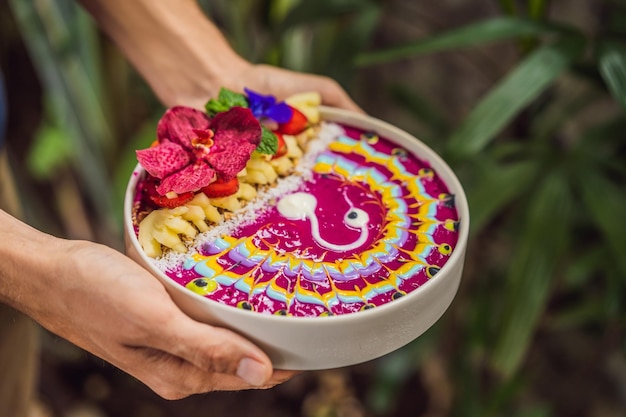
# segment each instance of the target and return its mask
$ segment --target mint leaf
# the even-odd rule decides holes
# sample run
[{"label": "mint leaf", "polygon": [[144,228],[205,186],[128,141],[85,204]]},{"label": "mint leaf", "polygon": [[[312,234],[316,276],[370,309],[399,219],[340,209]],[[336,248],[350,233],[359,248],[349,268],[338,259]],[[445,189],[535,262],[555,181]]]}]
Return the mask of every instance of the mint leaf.
[{"label": "mint leaf", "polygon": [[225,88],[221,88],[218,96],[218,100],[223,103],[229,106],[229,108],[237,106],[248,108],[248,102],[246,98],[243,94],[237,93]]},{"label": "mint leaf", "polygon": [[216,115],[218,113],[223,112],[229,110],[230,107],[229,107],[225,104],[219,101],[214,99],[210,99],[205,106],[206,112],[212,117]]},{"label": "mint leaf", "polygon": [[227,111],[231,108],[237,106],[247,108],[248,104],[246,97],[242,94],[230,90],[225,88],[221,88],[217,99],[211,99],[206,103],[205,108],[208,114],[212,117],[221,112]]},{"label": "mint leaf", "polygon": [[275,155],[278,149],[278,139],[275,134],[268,129],[262,125],[262,135],[261,140],[255,151],[264,154],[271,155]]}]

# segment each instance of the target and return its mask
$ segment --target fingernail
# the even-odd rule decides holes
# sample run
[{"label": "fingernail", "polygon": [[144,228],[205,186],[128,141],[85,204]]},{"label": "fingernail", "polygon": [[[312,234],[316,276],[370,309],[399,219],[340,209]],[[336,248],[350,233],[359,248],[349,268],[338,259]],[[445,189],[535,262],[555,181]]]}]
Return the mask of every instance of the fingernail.
[{"label": "fingernail", "polygon": [[252,359],[248,358],[243,358],[239,363],[237,370],[237,376],[239,377],[251,385],[256,386],[260,386],[266,382],[266,367],[260,363]]}]

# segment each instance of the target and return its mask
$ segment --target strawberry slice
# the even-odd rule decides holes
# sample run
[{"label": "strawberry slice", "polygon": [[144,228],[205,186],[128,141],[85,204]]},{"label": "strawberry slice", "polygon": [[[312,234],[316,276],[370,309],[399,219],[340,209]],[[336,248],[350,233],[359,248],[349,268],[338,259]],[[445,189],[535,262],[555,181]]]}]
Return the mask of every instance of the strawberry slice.
[{"label": "strawberry slice", "polygon": [[275,159],[283,156],[287,154],[288,149],[285,141],[281,133],[276,132],[272,132],[276,135],[277,139],[277,150],[276,154],[271,159]]},{"label": "strawberry slice", "polygon": [[156,193],[150,196],[150,198],[154,203],[160,207],[165,208],[173,208],[181,206],[192,200],[194,197],[194,192],[185,192],[187,193],[180,194],[173,198],[168,198],[167,196],[163,196]]},{"label": "strawberry slice", "polygon": [[299,134],[307,128],[309,124],[307,117],[301,112],[295,108],[290,106],[292,110],[292,117],[288,122],[280,124],[278,126],[277,132],[284,134],[295,135]]},{"label": "strawberry slice", "polygon": [[141,199],[143,203],[153,208],[159,207],[160,208],[174,208],[183,205],[192,200],[195,194],[192,192],[183,193],[173,198],[168,198],[167,196],[161,195],[156,191],[159,181],[158,179],[150,175],[146,175],[146,177],[142,182],[140,186],[141,188]]},{"label": "strawberry slice", "polygon": [[214,182],[205,187],[200,190],[210,198],[216,198],[225,197],[233,194],[237,192],[239,188],[239,183],[236,177],[226,181],[218,177]]}]

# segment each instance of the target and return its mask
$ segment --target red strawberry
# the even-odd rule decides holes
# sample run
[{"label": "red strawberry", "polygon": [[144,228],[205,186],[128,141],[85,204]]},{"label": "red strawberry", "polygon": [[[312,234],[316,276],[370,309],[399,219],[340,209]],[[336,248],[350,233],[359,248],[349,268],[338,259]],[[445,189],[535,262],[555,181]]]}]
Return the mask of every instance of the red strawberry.
[{"label": "red strawberry", "polygon": [[194,197],[194,193],[191,192],[180,194],[176,197],[171,199],[159,194],[156,190],[159,180],[153,176],[147,175],[145,179],[141,184],[141,188],[142,200],[145,204],[154,208],[158,207],[165,208],[174,208],[182,205],[190,201]]},{"label": "red strawberry", "polygon": [[306,129],[309,125],[307,117],[301,112],[295,108],[290,106],[292,110],[292,116],[290,120],[285,123],[279,124],[277,131],[278,132],[283,134],[296,135],[300,133]]},{"label": "red strawberry", "polygon": [[168,198],[167,196],[163,196],[156,193],[150,196],[150,198],[154,203],[160,207],[165,208],[173,208],[181,206],[185,204],[193,199],[195,194],[192,192],[185,192],[187,193],[180,194],[173,198]]},{"label": "red strawberry", "polygon": [[239,188],[239,183],[236,177],[226,181],[220,178],[216,179],[217,180],[200,190],[210,198],[216,198],[225,197],[233,194],[237,192]]},{"label": "red strawberry", "polygon": [[271,158],[274,159],[284,156],[287,152],[288,151],[286,143],[281,133],[275,132],[274,133],[277,138],[277,150],[276,154]]}]

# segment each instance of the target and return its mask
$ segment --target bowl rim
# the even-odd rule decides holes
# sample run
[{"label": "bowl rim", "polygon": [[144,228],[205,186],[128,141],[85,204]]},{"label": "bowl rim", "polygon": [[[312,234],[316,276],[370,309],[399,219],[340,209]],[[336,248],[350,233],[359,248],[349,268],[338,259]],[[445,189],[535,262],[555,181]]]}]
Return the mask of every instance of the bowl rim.
[{"label": "bowl rim", "polygon": [[[389,133],[383,136],[394,143],[394,138],[388,136],[392,135],[410,139],[422,154],[417,154],[414,149],[407,149],[416,157],[429,163],[440,176],[443,170],[447,178],[444,182],[449,190],[454,188],[455,202],[460,225],[457,243],[449,258],[435,276],[402,297],[372,309],[368,309],[350,313],[327,316],[284,316],[250,311],[223,304],[195,293],[175,282],[152,263],[152,259],[146,255],[138,241],[132,222],[132,210],[136,184],[145,171],[138,163],[135,167],[127,184],[124,201],[124,225],[125,233],[145,264],[151,266],[150,272],[157,275],[160,280],[168,283],[165,287],[173,288],[219,312],[228,315],[235,315],[241,318],[257,320],[271,324],[279,324],[318,325],[321,320],[328,323],[341,324],[357,320],[366,320],[373,315],[388,314],[403,308],[414,299],[429,292],[429,288],[434,286],[449,275],[447,271],[452,270],[456,263],[463,263],[469,235],[470,219],[469,207],[464,190],[455,173],[439,155],[415,136],[389,123],[371,116],[347,110],[320,105],[321,120],[346,124],[361,129],[366,129],[363,125],[375,125],[372,130],[376,131],[383,130]],[[358,123],[354,126],[351,122]]]}]

